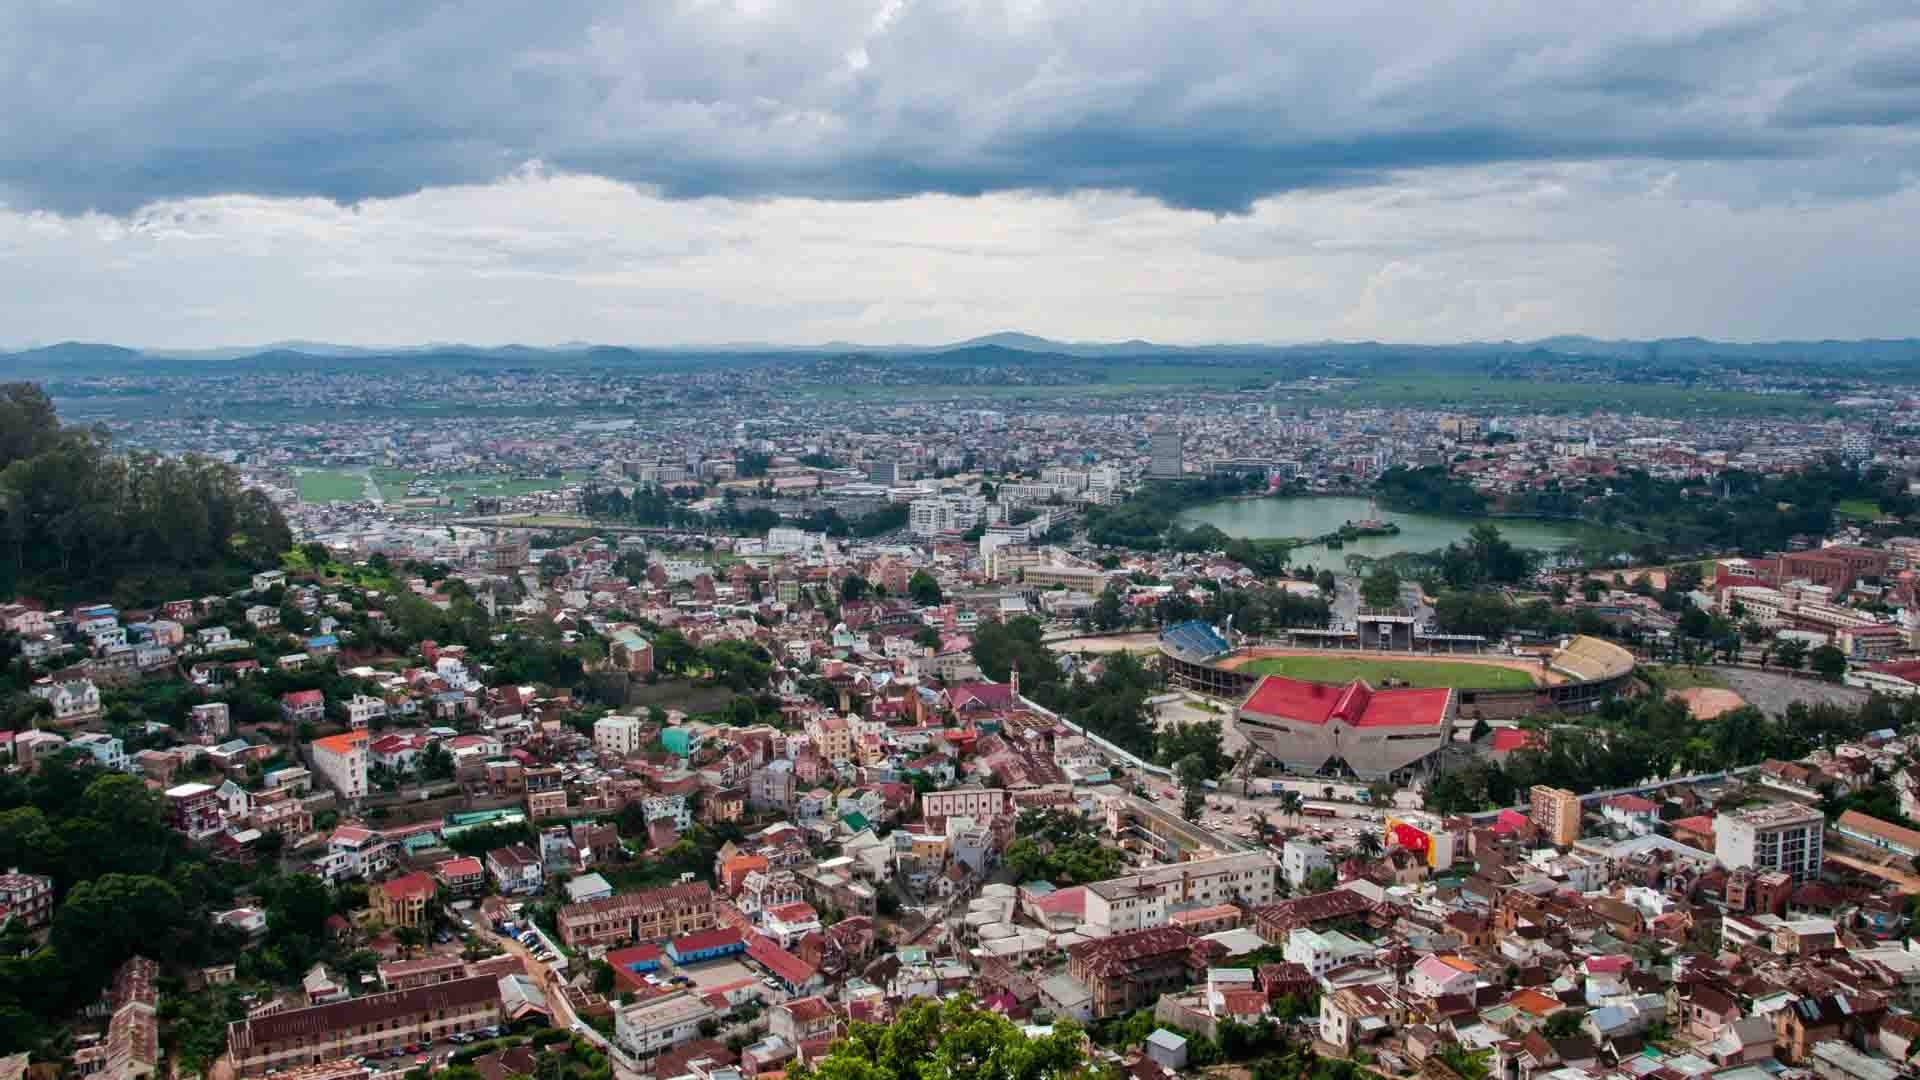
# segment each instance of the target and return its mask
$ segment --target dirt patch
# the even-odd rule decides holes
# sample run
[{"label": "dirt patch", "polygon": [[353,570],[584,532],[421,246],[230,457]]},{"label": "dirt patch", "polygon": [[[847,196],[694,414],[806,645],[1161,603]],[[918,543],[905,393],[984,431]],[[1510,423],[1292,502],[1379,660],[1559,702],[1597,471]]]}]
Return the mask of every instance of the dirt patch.
[{"label": "dirt patch", "polygon": [[1691,717],[1700,720],[1710,720],[1746,704],[1745,700],[1738,694],[1730,690],[1702,687],[1694,687],[1676,692],[1674,696],[1686,703]]}]

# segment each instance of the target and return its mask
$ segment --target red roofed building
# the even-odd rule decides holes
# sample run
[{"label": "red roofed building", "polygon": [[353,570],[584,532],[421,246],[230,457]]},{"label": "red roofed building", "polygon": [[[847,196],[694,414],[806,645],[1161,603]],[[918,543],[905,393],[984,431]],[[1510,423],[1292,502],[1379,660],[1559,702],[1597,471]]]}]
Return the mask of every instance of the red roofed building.
[{"label": "red roofed building", "polygon": [[321,691],[317,690],[290,691],[282,697],[281,708],[283,719],[290,723],[310,722],[317,723],[324,719],[325,711],[325,702]]},{"label": "red roofed building", "polygon": [[467,856],[445,860],[436,866],[434,872],[447,887],[451,894],[458,897],[477,896],[485,892],[486,874],[484,865],[479,858]]},{"label": "red roofed building", "polygon": [[799,958],[781,948],[779,943],[763,934],[749,934],[747,957],[756,962],[771,975],[785,985],[790,992],[799,992],[813,985],[819,979],[816,970]]},{"label": "red roofed building", "polygon": [[1458,704],[1451,689],[1374,689],[1359,679],[1343,687],[1272,675],[1262,678],[1237,713],[1244,732],[1267,753],[1295,772],[1316,773],[1337,759],[1363,779],[1409,779],[1444,745]]},{"label": "red roofed building", "polygon": [[1162,993],[1185,986],[1191,938],[1185,931],[1175,927],[1158,927],[1119,934],[1075,945],[1069,949],[1069,976],[1091,992],[1090,1012],[1095,1019],[1124,1014],[1158,1000]]},{"label": "red roofed building", "polygon": [[1011,683],[994,683],[972,682],[954,686],[948,692],[948,702],[951,709],[957,714],[994,712],[1011,708],[1015,702],[1015,686]]},{"label": "red roofed building", "polygon": [[1601,805],[1602,815],[1606,820],[1622,825],[1638,836],[1652,832],[1659,819],[1659,805],[1638,795],[1626,794],[1604,799]]},{"label": "red roofed building", "polygon": [[822,929],[821,920],[816,910],[809,904],[802,902],[793,902],[774,906],[764,911],[762,917],[768,933],[778,939],[783,948],[790,948],[807,934]]},{"label": "red roofed building", "polygon": [[830,1037],[835,1033],[836,1017],[832,1008],[824,997],[810,996],[778,1004],[769,1012],[769,1032],[794,1045],[816,1038]]},{"label": "red roofed building", "polygon": [[427,923],[429,909],[438,887],[433,877],[424,871],[415,871],[375,886],[370,892],[370,904],[376,916],[391,927],[417,927]]}]

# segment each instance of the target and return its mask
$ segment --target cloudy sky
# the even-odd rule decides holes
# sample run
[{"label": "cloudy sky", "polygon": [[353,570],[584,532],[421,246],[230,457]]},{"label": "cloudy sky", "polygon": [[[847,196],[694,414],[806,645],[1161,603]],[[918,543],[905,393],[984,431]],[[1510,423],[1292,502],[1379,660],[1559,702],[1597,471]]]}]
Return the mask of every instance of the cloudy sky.
[{"label": "cloudy sky", "polygon": [[181,347],[307,338],[359,343],[508,342],[941,341],[1010,328],[1070,339],[1191,342],[1701,335],[1743,340],[1920,335],[1910,254],[1920,241],[1920,7],[1889,2],[1301,0],[1000,0],[548,0],[540,3],[12,0],[0,21],[0,344],[77,339]]}]

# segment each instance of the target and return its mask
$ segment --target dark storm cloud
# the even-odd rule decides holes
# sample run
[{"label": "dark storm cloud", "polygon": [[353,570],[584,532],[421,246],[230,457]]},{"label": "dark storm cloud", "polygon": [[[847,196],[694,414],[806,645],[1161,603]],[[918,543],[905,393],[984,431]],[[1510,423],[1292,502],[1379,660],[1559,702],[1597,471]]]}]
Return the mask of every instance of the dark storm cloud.
[{"label": "dark storm cloud", "polygon": [[317,6],[216,2],[141,4],[29,1],[0,6],[0,197],[17,207],[124,213],[156,200],[230,192],[356,201],[497,178],[531,161],[657,187],[675,197],[801,195],[847,200],[1011,190],[1134,190],[1179,207],[1238,212],[1271,192],[1364,185],[1404,170],[1510,162],[1638,159],[1754,163],[1847,159],[1858,166],[1817,170],[1836,195],[1891,185],[1913,162],[1920,84],[1913,10],[1905,4],[1457,3],[1152,4],[1077,0],[619,3],[561,0],[535,5],[349,2]]}]

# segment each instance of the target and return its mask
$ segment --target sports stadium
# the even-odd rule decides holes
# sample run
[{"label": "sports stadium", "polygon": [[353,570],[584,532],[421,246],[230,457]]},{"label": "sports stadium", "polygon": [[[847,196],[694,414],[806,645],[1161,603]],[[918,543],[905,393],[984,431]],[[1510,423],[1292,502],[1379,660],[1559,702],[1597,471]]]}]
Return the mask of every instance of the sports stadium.
[{"label": "sports stadium", "polygon": [[1534,712],[1586,710],[1626,687],[1635,666],[1631,653],[1602,639],[1580,636],[1529,655],[1496,654],[1450,639],[1445,652],[1345,649],[1291,644],[1236,646],[1216,627],[1197,621],[1170,626],[1159,637],[1159,651],[1170,684],[1239,703],[1234,718],[1241,734],[1292,773],[1349,773],[1363,780],[1405,780],[1428,768],[1458,728],[1469,728],[1479,720],[1511,719]]}]

